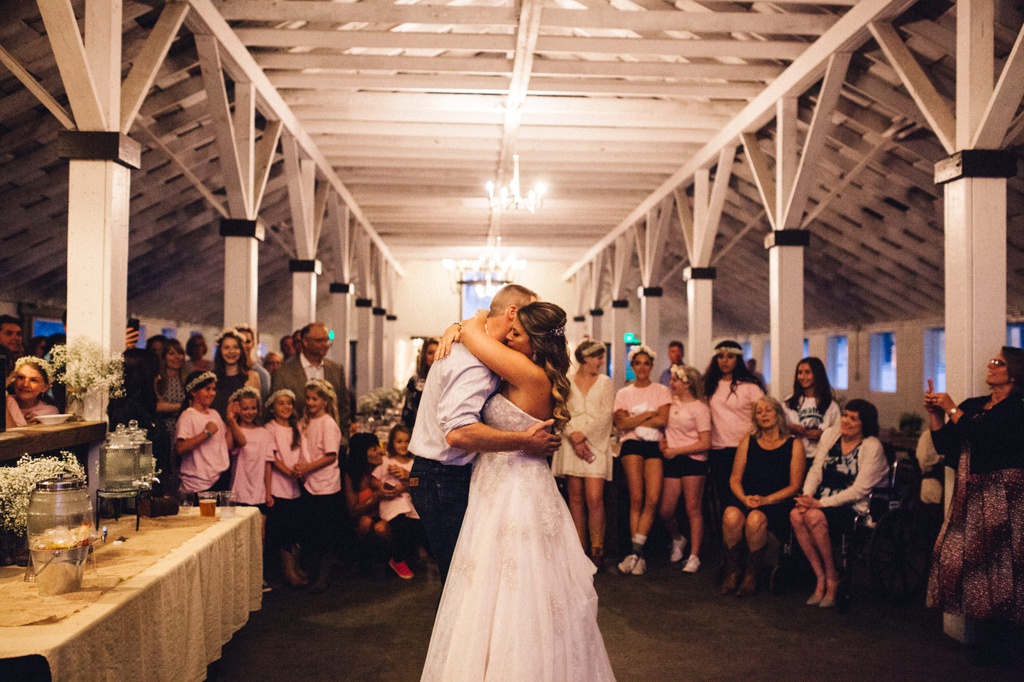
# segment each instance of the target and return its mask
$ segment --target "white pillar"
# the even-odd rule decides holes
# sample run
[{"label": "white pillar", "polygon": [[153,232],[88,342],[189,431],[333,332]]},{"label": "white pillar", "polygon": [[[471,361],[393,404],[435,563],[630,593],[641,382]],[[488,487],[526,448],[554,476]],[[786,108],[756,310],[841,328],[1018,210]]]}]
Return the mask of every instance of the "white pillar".
[{"label": "white pillar", "polygon": [[397,316],[391,314],[387,314],[384,319],[383,377],[383,386],[389,389],[395,387],[395,355],[397,327]]},{"label": "white pillar", "polygon": [[662,292],[661,287],[640,287],[638,291],[641,309],[641,340],[643,344],[654,351],[658,356],[652,376],[653,380],[657,380],[664,368],[668,367],[666,354],[660,346],[660,331]]},{"label": "white pillar", "polygon": [[624,336],[627,332],[628,314],[628,299],[612,300],[611,306],[610,325],[611,329],[610,350],[611,376],[614,386],[617,390],[625,385],[625,368],[626,360]]},{"label": "white pillar", "polygon": [[371,365],[372,371],[372,388],[379,388],[385,386],[384,379],[384,366],[386,362],[386,349],[385,327],[386,309],[379,307],[372,308],[373,320],[373,361]]},{"label": "white pillar", "polygon": [[264,237],[264,229],[257,221],[221,219],[220,234],[225,240],[224,279],[224,328],[233,327],[240,324],[258,325],[258,244]]},{"label": "white pillar", "polygon": [[345,371],[346,378],[350,383],[352,378],[350,362],[350,346],[349,317],[350,297],[351,285],[347,283],[335,282],[330,284],[330,327],[334,332],[334,340],[328,355],[329,359],[343,367]]},{"label": "white pillar", "polygon": [[575,345],[580,344],[589,334],[586,321],[586,316],[582,315],[578,315],[573,317],[571,328],[572,338]]},{"label": "white pillar", "polygon": [[703,372],[714,352],[713,339],[713,284],[716,273],[714,268],[688,268],[684,273],[687,284],[688,339],[687,350],[687,362]]},{"label": "white pillar", "polygon": [[356,321],[356,355],[355,380],[357,400],[372,390],[373,341],[372,300],[368,299],[356,299],[356,309],[355,313]]},{"label": "white pillar", "polygon": [[[1006,264],[1007,260],[1006,241],[1006,178],[961,177],[944,183],[945,260],[946,391],[958,401],[989,392],[983,380],[985,363],[1006,343]],[[959,616],[943,614],[944,632],[961,641],[974,641],[972,623]],[[946,467],[947,511],[949,496],[954,486],[955,471]],[[994,156],[1006,153],[985,151],[981,154]]]},{"label": "white pillar", "polygon": [[317,316],[317,277],[321,272],[321,264],[319,260],[291,260],[289,265],[292,273],[292,325],[294,329],[298,329],[316,320]]},{"label": "white pillar", "polygon": [[784,378],[793,375],[797,364],[803,356],[804,314],[804,300],[803,249],[809,242],[809,232],[802,230],[773,231],[765,238],[765,245],[769,250],[770,337],[771,341],[771,376],[765,379],[770,385],[770,394],[779,399],[784,398],[789,389]]},{"label": "white pillar", "polygon": [[603,322],[604,318],[604,311],[600,308],[595,308],[590,311],[591,319],[591,339],[603,342],[607,341]]}]

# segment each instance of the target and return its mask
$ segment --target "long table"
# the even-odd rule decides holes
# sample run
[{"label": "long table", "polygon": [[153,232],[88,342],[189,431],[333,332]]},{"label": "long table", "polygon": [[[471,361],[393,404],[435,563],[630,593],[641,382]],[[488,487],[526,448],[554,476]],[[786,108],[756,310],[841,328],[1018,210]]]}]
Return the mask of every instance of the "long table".
[{"label": "long table", "polygon": [[[183,509],[181,516],[143,520],[139,533],[134,533],[134,521],[102,522],[112,529],[107,543],[96,550],[96,567],[88,566],[82,592],[43,599],[30,594],[36,588],[21,581],[25,569],[0,576],[0,592],[23,597],[31,615],[7,612],[6,617],[35,623],[0,627],[0,659],[39,655],[44,657],[54,680],[203,680],[209,664],[220,657],[222,646],[248,621],[249,613],[260,609],[262,596],[262,564],[261,517],[257,509],[240,507],[233,519],[199,520],[197,509]],[[120,579],[129,561],[144,561],[147,554],[155,561],[130,578]],[[112,545],[119,535],[128,538],[122,545]],[[61,616],[61,609],[75,611]],[[57,615],[43,612],[50,607]],[[89,605],[74,604],[81,599]]]}]

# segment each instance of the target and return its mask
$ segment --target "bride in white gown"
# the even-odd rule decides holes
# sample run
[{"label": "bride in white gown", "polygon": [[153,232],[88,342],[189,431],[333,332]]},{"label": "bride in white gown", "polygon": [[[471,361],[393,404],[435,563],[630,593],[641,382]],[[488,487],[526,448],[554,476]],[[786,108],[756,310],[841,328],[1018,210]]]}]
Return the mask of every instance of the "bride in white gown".
[{"label": "bride in white gown", "polygon": [[[514,451],[481,455],[474,465],[468,506],[433,629],[422,680],[433,682],[509,681],[547,682],[615,680],[597,622],[597,596],[593,584],[594,566],[583,551],[566,504],[560,496],[546,460]],[[461,342],[503,380],[501,388],[484,406],[483,422],[502,430],[523,431],[540,421],[554,418],[556,430],[570,419],[566,404],[570,388],[566,375],[569,363],[564,331],[566,316],[561,307],[537,301],[520,309],[505,345],[486,335],[484,310],[462,324]]]}]

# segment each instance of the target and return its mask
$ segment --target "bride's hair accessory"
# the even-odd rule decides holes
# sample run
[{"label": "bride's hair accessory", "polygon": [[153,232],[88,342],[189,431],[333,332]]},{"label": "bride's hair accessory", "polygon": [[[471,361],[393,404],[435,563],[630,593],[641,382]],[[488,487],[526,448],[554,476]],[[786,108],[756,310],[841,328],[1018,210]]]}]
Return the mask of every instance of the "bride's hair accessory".
[{"label": "bride's hair accessory", "polygon": [[250,386],[244,386],[236,391],[229,397],[229,402],[235,402],[240,400],[243,398],[255,398],[257,401],[257,405],[259,404],[260,394],[258,390]]},{"label": "bride's hair accessory", "polygon": [[656,360],[656,354],[652,349],[645,345],[641,344],[630,350],[627,360],[627,364],[631,364],[636,356],[641,354],[646,355],[651,359],[652,363]]},{"label": "bride's hair accessory", "polygon": [[52,365],[44,359],[33,356],[24,356],[17,359],[14,366],[14,372],[17,372],[23,365],[31,365],[43,374],[44,380],[48,383],[52,382],[54,374],[54,369]]},{"label": "bride's hair accessory", "polygon": [[564,337],[565,329],[564,324],[551,330],[550,334],[557,337]]},{"label": "bride's hair accessory", "polygon": [[215,373],[211,371],[206,371],[196,377],[185,386],[185,391],[187,394],[192,392],[202,385],[211,380],[216,381],[217,377]]},{"label": "bride's hair accessory", "polygon": [[294,403],[296,398],[295,393],[289,389],[279,389],[271,394],[265,402],[263,406],[267,409],[270,409],[277,399],[282,396],[290,398]]}]

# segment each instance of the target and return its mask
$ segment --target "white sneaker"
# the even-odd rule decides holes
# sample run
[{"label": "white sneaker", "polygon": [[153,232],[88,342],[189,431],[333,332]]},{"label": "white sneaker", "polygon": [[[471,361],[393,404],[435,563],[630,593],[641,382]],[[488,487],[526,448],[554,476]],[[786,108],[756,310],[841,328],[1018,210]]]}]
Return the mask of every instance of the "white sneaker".
[{"label": "white sneaker", "polygon": [[683,566],[682,571],[685,573],[695,573],[699,570],[701,563],[698,557],[690,555],[687,559]]},{"label": "white sneaker", "polygon": [[631,573],[640,559],[638,555],[634,554],[629,554],[618,565],[619,573],[626,574]]},{"label": "white sneaker", "polygon": [[639,557],[631,571],[631,574],[635,576],[640,576],[646,574],[646,563],[645,558]]},{"label": "white sneaker", "polygon": [[687,543],[687,537],[681,536],[677,539],[673,539],[671,545],[670,562],[675,563],[681,561],[683,557],[684,549]]}]

